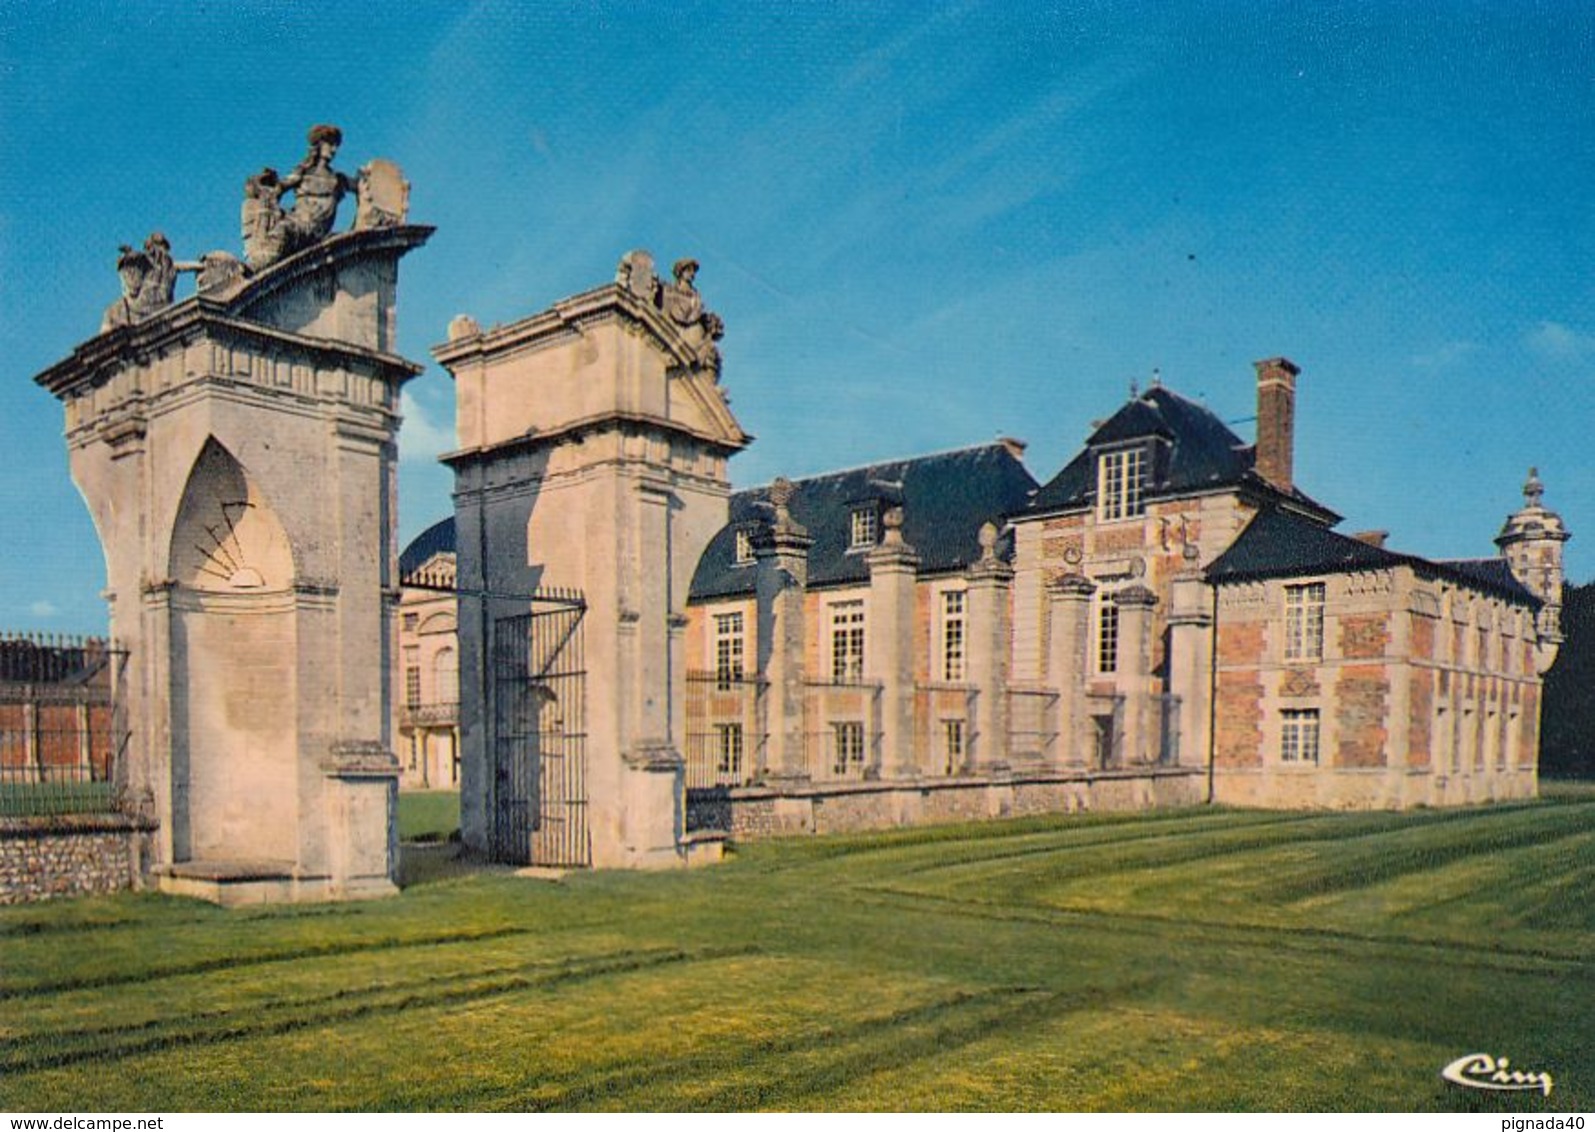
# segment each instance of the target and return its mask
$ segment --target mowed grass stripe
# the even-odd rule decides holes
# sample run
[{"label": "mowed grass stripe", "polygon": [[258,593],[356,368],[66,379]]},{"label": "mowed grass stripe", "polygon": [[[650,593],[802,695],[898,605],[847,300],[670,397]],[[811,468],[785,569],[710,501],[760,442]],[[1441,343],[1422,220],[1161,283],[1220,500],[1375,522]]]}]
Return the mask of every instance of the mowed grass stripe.
[{"label": "mowed grass stripe", "polygon": [[1465,1109],[1477,1099],[1438,1082],[1445,1061],[1483,1047],[1559,1074],[1554,1096],[1531,1098],[1538,1111],[1589,1108],[1595,1097],[1584,1070],[1595,1041],[1595,971],[1587,896],[1595,879],[1595,806],[1589,793],[1550,803],[1413,814],[1275,814],[1207,809],[1142,816],[1037,819],[936,831],[757,845],[719,868],[662,874],[580,873],[555,886],[497,874],[445,880],[358,909],[198,910],[188,901],[130,897],[93,908],[0,910],[10,984],[66,983],[69,989],[11,998],[0,1016],[0,1107],[24,1109],[217,1109],[1268,1108]]},{"label": "mowed grass stripe", "polygon": [[546,958],[468,971],[452,971],[405,979],[379,979],[322,993],[282,995],[274,1000],[212,1010],[187,1010],[120,1023],[59,1028],[12,1038],[0,1047],[0,1073],[17,1072],[90,1060],[110,1060],[168,1046],[203,1044],[276,1031],[281,1014],[328,1023],[377,1011],[447,1005],[510,991],[557,985],[567,981],[645,968],[656,964],[701,961],[750,952],[747,948],[693,953],[671,950]]}]

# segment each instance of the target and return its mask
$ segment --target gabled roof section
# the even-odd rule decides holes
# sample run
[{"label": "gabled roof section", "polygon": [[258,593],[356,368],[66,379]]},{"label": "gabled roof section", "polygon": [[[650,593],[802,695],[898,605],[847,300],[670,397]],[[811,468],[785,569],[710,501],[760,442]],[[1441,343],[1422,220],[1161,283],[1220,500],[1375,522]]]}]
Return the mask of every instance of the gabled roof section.
[{"label": "gabled roof section", "polygon": [[[1254,472],[1254,447],[1245,443],[1208,408],[1158,384],[1133,398],[1093,431],[1084,449],[1035,495],[1029,509],[1034,514],[1078,509],[1094,505],[1097,487],[1096,458],[1100,451],[1141,440],[1158,439],[1166,444],[1166,457],[1154,461],[1146,496],[1152,498],[1232,487],[1248,487],[1258,492],[1279,496],[1279,492]],[[1286,498],[1330,520],[1340,517],[1296,489]]]},{"label": "gabled roof section", "polygon": [[1537,607],[1541,602],[1515,579],[1504,559],[1484,559],[1442,563],[1382,548],[1335,532],[1321,524],[1278,507],[1264,507],[1230,546],[1207,567],[1206,577],[1216,584],[1284,577],[1321,575],[1406,566],[1427,578],[1442,578]]},{"label": "gabled roof section", "polygon": [[[978,531],[986,521],[1000,524],[1003,516],[1022,509],[1037,484],[1008,444],[997,443],[903,460],[889,461],[796,481],[790,511],[795,521],[806,528],[813,542],[809,553],[808,580],[810,587],[862,583],[869,579],[865,550],[849,550],[851,514],[857,507],[904,507],[903,537],[919,556],[921,574],[961,570],[979,558]],[[753,594],[756,568],[735,563],[736,531],[754,532],[769,525],[773,515],[768,486],[733,493],[730,502],[730,522],[712,539],[698,565],[690,590],[690,600],[698,601]],[[1010,539],[998,543],[998,554],[1011,554]]]}]

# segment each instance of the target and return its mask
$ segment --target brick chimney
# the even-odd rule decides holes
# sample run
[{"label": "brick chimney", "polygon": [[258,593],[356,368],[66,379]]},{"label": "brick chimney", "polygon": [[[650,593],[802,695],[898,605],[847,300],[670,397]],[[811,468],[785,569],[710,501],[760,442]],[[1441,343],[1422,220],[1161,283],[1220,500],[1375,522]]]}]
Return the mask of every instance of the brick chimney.
[{"label": "brick chimney", "polygon": [[1253,363],[1257,373],[1257,416],[1255,458],[1255,469],[1260,476],[1281,491],[1290,492],[1293,487],[1293,448],[1295,381],[1301,369],[1286,358],[1276,357]]}]

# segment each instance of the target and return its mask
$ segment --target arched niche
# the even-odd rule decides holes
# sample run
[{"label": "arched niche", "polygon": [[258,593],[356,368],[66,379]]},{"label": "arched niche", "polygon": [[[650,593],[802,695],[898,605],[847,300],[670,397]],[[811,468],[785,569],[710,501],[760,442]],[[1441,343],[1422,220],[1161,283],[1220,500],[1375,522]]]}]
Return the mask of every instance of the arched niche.
[{"label": "arched niche", "polygon": [[281,521],[239,461],[221,443],[210,437],[196,459],[178,509],[169,550],[169,575],[176,584],[171,599],[170,646],[173,852],[175,861],[292,862],[298,858],[298,751],[296,723],[299,712],[298,627],[295,604],[293,555]]},{"label": "arched niche", "polygon": [[286,590],[294,577],[293,553],[281,522],[241,464],[213,437],[207,440],[193,467],[175,520],[170,550],[168,574],[182,586],[214,593],[242,593]]}]

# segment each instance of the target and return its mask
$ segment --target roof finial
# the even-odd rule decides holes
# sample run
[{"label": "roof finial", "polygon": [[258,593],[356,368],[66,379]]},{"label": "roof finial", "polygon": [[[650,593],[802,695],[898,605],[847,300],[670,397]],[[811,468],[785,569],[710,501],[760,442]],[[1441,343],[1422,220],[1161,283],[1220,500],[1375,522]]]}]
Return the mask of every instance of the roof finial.
[{"label": "roof finial", "polygon": [[1530,467],[1528,480],[1524,484],[1523,491],[1526,505],[1532,507],[1538,507],[1544,492],[1544,486],[1537,473],[1537,467]]},{"label": "roof finial", "polygon": [[1157,389],[1162,387],[1161,371],[1159,367],[1154,366],[1152,370],[1151,383],[1151,388]]},{"label": "roof finial", "polygon": [[1132,377],[1129,384],[1129,395],[1131,400],[1136,399],[1139,395],[1139,388],[1138,381]]}]

